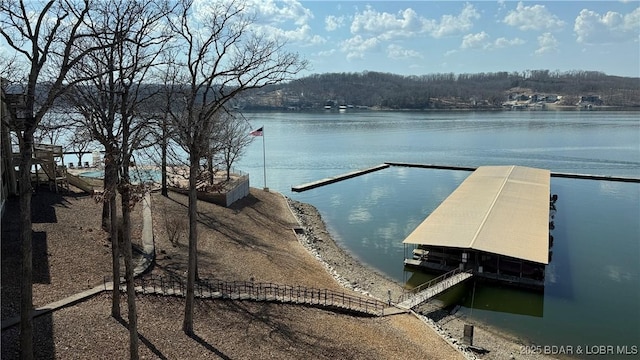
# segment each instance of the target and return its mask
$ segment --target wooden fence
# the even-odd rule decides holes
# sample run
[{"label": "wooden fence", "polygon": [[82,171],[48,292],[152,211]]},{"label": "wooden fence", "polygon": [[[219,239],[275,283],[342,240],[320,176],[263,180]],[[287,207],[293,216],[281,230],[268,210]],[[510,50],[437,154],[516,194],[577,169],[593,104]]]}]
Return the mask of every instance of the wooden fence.
[{"label": "wooden fence", "polygon": [[[205,279],[196,280],[194,291],[196,297],[201,298],[265,301],[299,304],[326,308],[369,316],[384,316],[384,310],[389,304],[373,298],[354,295],[328,289],[311,288],[302,286],[294,286],[270,283],[243,281],[228,281]],[[148,275],[135,280],[137,292],[145,294],[156,294],[172,296],[186,296],[186,281],[182,278],[153,275]],[[126,285],[122,284],[120,289],[126,289]]]}]

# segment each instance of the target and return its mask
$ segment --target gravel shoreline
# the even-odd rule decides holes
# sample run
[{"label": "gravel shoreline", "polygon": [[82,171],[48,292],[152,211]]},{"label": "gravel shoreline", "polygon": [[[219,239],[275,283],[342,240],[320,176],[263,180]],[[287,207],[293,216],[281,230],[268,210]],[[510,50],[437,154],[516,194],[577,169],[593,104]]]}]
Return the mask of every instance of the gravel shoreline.
[{"label": "gravel shoreline", "polygon": [[[393,302],[403,293],[403,286],[394,280],[359,261],[334,241],[318,210],[310,204],[299,202],[287,197],[289,206],[305,232],[298,236],[302,245],[324,265],[327,270],[339,283],[345,287],[383,301],[389,301],[389,291]],[[556,359],[558,358],[542,354],[523,354],[526,347],[532,345],[521,340],[514,336],[489,325],[450,312],[433,303],[428,303],[420,307],[418,316],[446,341],[453,347],[458,349],[468,359],[485,359],[489,360],[516,359],[541,360]],[[464,324],[474,325],[474,346],[480,349],[484,349],[487,353],[475,353],[462,343]]]}]

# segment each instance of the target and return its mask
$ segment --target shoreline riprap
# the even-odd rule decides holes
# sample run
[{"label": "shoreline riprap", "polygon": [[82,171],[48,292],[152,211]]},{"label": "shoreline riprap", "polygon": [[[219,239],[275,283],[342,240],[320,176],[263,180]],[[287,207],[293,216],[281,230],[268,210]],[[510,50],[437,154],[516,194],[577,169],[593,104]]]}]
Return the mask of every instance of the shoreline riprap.
[{"label": "shoreline riprap", "polygon": [[[300,242],[326,269],[342,286],[376,298],[383,301],[388,301],[389,290],[393,302],[403,293],[403,286],[390,278],[361,262],[346,250],[338,245],[328,230],[320,213],[314,206],[287,198],[288,203],[291,210],[303,229],[298,237]],[[514,359],[521,358],[523,348],[529,345],[515,336],[495,328],[488,324],[478,322],[448,311],[433,303],[429,303],[421,307],[421,312],[415,314],[427,324],[439,335],[452,346],[461,351],[467,359]],[[462,343],[464,324],[474,324],[474,347],[488,351],[485,353],[475,353]],[[526,354],[526,359],[553,359],[554,357],[542,354]],[[427,316],[422,314],[432,314]]]}]

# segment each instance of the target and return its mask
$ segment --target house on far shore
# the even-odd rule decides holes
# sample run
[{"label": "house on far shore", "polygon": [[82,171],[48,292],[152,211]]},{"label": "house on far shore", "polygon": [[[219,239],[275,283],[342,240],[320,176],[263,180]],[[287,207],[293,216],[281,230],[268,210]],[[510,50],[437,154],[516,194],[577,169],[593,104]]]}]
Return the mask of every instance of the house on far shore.
[{"label": "house on far shore", "polygon": [[590,108],[594,106],[599,106],[603,105],[603,101],[601,97],[598,95],[588,95],[586,96],[581,96],[579,101],[576,105],[580,107],[586,108]]}]

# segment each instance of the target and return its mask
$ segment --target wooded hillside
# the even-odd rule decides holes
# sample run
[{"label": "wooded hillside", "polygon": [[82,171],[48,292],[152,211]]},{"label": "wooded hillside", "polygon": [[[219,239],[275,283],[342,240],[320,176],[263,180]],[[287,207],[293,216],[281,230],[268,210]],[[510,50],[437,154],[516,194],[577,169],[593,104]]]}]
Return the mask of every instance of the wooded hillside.
[{"label": "wooded hillside", "polygon": [[360,107],[391,109],[426,109],[471,108],[488,109],[509,106],[509,100],[533,103],[537,102],[557,105],[572,106],[590,105],[627,108],[640,107],[640,78],[619,77],[592,71],[577,71],[563,72],[544,70],[529,70],[522,72],[508,72],[465,74],[442,73],[417,76],[405,76],[388,73],[373,72],[316,74],[287,83],[254,91],[241,99],[235,106],[247,109],[291,108],[296,109],[322,109],[326,104],[336,108],[340,105]]}]

